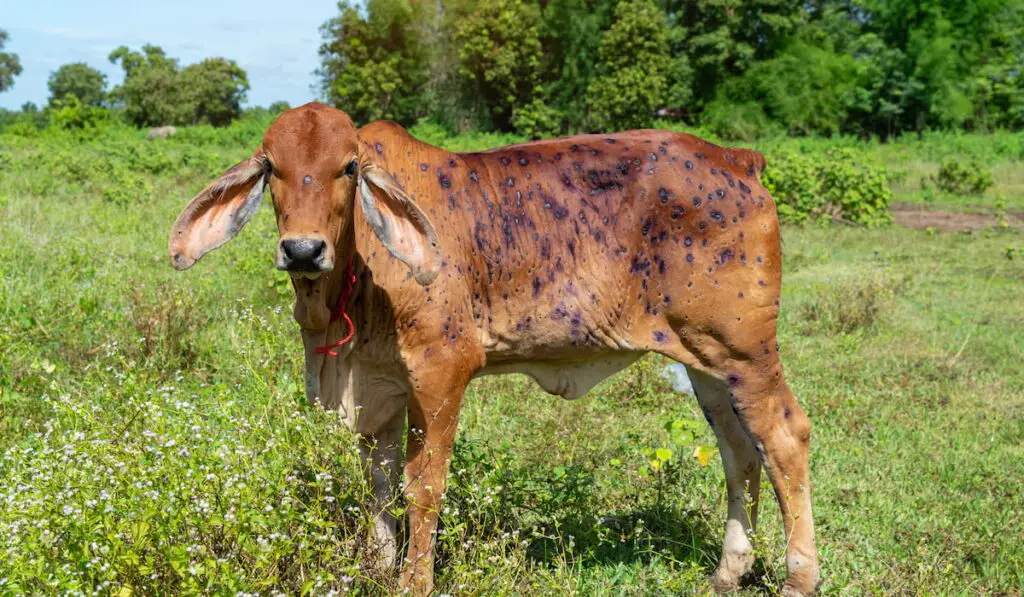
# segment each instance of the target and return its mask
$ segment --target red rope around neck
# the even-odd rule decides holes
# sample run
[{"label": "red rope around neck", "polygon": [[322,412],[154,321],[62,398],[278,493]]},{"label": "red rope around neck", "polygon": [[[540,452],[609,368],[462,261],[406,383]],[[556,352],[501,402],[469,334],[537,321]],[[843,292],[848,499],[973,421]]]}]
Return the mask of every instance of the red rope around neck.
[{"label": "red rope around neck", "polygon": [[331,314],[330,321],[333,322],[343,318],[348,326],[349,332],[344,338],[330,345],[320,346],[315,349],[315,354],[325,354],[335,357],[339,356],[333,349],[341,346],[351,341],[354,335],[355,327],[351,319],[345,310],[347,302],[354,288],[354,284],[356,279],[351,259],[345,269],[344,275],[345,285],[339,297],[337,305],[331,309]]}]

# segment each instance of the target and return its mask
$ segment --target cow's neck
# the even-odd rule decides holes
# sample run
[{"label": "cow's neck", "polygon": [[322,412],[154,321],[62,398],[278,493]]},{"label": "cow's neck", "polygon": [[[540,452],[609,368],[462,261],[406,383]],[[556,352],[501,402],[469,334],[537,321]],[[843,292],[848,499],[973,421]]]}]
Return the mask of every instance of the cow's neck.
[{"label": "cow's neck", "polygon": [[[393,312],[387,293],[375,283],[372,273],[359,256],[355,255],[352,264],[355,281],[351,294],[345,305],[345,312],[356,329],[350,342],[330,349],[337,355],[324,354],[320,347],[330,347],[349,334],[348,322],[342,317],[331,322],[329,312],[324,327],[317,329],[302,325],[301,332],[305,355],[307,396],[311,403],[316,402],[327,409],[339,412],[349,423],[353,422],[356,397],[353,393],[360,387],[361,371],[373,371],[377,376],[392,373],[401,378]],[[329,295],[335,306],[341,293],[342,276],[336,276]]]},{"label": "cow's neck", "polygon": [[333,270],[324,274],[313,280],[302,278],[292,278],[296,299],[294,310],[294,319],[303,330],[314,332],[324,332],[331,320],[331,311],[337,307],[343,287],[347,270],[350,263],[355,267],[358,258],[356,254],[352,227],[350,223],[343,231],[335,247],[335,266]]}]

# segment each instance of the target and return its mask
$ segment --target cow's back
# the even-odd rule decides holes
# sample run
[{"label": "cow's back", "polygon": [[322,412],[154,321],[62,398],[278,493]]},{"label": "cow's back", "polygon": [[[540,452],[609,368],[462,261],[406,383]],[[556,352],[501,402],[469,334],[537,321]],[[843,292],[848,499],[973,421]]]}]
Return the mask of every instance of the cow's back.
[{"label": "cow's back", "polygon": [[442,274],[434,286],[432,308],[450,310],[439,315],[465,334],[471,325],[490,363],[575,359],[615,351],[658,350],[661,343],[678,343],[678,333],[686,328],[709,328],[736,325],[733,314],[759,305],[774,310],[779,290],[779,244],[774,202],[758,180],[765,160],[754,151],[718,147],[690,135],[656,130],[581,136],[521,144],[479,153],[450,153],[413,140],[401,127],[381,123],[364,128],[359,135],[433,220],[446,256]]}]

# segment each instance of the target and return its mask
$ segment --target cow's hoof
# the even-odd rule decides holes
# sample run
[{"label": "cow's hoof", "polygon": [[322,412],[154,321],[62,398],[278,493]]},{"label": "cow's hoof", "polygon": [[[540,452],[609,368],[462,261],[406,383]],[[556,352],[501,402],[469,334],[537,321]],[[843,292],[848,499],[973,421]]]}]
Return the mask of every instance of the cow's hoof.
[{"label": "cow's hoof", "polygon": [[733,592],[739,589],[739,584],[738,580],[721,577],[719,572],[717,572],[709,578],[709,583],[715,592],[721,594],[725,594]]},{"label": "cow's hoof", "polygon": [[816,558],[808,558],[792,554],[787,557],[787,578],[781,590],[782,597],[809,597],[816,594],[820,579],[820,569]]},{"label": "cow's hoof", "polygon": [[724,554],[714,574],[709,580],[712,587],[717,593],[729,593],[737,590],[745,577],[752,571],[755,558],[752,554],[746,553]]},{"label": "cow's hoof", "polygon": [[810,597],[816,593],[815,589],[805,590],[790,584],[788,580],[782,587],[781,592],[782,597]]}]

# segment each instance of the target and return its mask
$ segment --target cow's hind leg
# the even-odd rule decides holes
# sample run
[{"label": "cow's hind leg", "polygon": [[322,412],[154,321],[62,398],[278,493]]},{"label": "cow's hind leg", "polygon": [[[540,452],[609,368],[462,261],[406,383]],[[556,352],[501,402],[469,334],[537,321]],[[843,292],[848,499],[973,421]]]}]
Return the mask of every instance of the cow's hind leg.
[{"label": "cow's hind leg", "polygon": [[725,376],[732,407],[742,425],[750,435],[770,478],[781,509],[787,541],[786,557],[788,575],[781,594],[788,597],[806,596],[815,593],[820,575],[813,525],[809,471],[809,446],[811,423],[783,378],[778,360],[765,362],[743,359],[733,359]]},{"label": "cow's hind leg", "polygon": [[[812,520],[809,468],[810,421],[784,381],[777,351],[770,350],[775,340],[774,319],[757,326],[754,321],[745,323],[743,329],[730,329],[726,326],[697,331],[684,328],[679,335],[680,345],[662,344],[658,351],[704,374],[695,376],[699,379],[710,378],[725,390],[729,407],[739,425],[750,439],[771,480],[782,514],[787,541],[786,556],[788,575],[781,593],[788,597],[806,596],[815,593],[820,574]],[[737,548],[725,547],[723,561],[727,568],[716,573],[716,580],[729,581],[736,569],[746,567],[742,554],[744,545],[739,536],[744,522],[736,513],[736,525],[741,528],[727,535],[726,540],[735,539]],[[730,450],[732,459],[746,453],[733,433],[726,433],[722,451]],[[733,519],[733,498],[741,489],[733,486],[743,473],[730,473],[727,459],[726,469],[730,479],[730,524]],[[764,338],[763,342],[749,346],[751,338]]]},{"label": "cow's hind leg", "polygon": [[751,571],[755,558],[747,532],[754,529],[756,525],[761,465],[760,458],[749,436],[732,409],[727,385],[711,376],[692,368],[688,372],[701,408],[717,438],[727,482],[728,506],[722,552],[718,567],[710,582],[718,592],[734,591],[743,577]]}]

